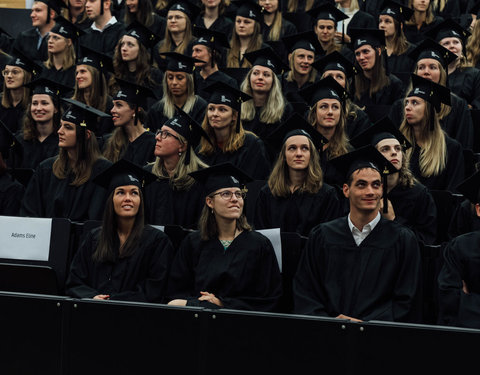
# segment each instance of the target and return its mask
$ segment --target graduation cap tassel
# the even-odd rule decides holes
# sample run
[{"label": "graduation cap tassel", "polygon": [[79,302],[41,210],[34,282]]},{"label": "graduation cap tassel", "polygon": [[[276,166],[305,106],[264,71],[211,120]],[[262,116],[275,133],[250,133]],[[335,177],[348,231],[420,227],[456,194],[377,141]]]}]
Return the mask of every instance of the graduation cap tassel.
[{"label": "graduation cap tassel", "polygon": [[385,174],[383,176],[383,213],[388,213],[388,198],[387,196],[388,186],[387,182],[388,176],[389,175]]},{"label": "graduation cap tassel", "polygon": [[184,162],[185,165],[189,165],[190,161],[190,156],[191,148],[190,144],[187,148]]},{"label": "graduation cap tassel", "polygon": [[[236,127],[235,132],[238,134],[240,130],[241,114],[241,109],[242,103],[240,103],[239,109],[238,111]],[[241,102],[241,100],[238,101]]]},{"label": "graduation cap tassel", "polygon": [[342,22],[342,44],[345,44],[345,22],[344,20],[340,21]]}]

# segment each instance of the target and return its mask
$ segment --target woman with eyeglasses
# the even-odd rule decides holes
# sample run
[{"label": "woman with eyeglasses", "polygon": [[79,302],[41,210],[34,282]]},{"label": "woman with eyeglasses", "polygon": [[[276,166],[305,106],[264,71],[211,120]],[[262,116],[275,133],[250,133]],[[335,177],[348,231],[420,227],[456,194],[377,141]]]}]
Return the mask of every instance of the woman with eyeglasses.
[{"label": "woman with eyeglasses", "polygon": [[185,228],[196,229],[203,205],[202,200],[202,187],[188,174],[208,166],[199,159],[194,150],[201,137],[208,138],[201,126],[183,111],[179,108],[176,114],[164,124],[156,133],[155,162],[149,164],[145,168],[157,176],[157,180],[146,187],[146,218],[149,223],[157,225],[179,225]]},{"label": "woman with eyeglasses", "polygon": [[103,154],[110,162],[115,162],[121,159],[125,159],[135,164],[142,166],[154,160],[155,135],[144,127],[146,116],[144,109],[146,102],[153,94],[150,89],[116,78],[116,84],[119,88],[113,98],[113,107],[110,112],[111,112],[113,123],[115,128],[111,135],[103,136],[106,138]]},{"label": "woman with eyeglasses", "polygon": [[198,230],[190,234],[184,239],[172,265],[169,281],[167,296],[170,300],[169,305],[182,306],[195,306],[216,309],[222,308],[261,311],[275,311],[282,293],[281,277],[277,260],[271,243],[266,237],[252,230],[244,215],[245,195],[244,185],[252,179],[228,162],[201,170],[190,174],[204,186],[204,204]]}]

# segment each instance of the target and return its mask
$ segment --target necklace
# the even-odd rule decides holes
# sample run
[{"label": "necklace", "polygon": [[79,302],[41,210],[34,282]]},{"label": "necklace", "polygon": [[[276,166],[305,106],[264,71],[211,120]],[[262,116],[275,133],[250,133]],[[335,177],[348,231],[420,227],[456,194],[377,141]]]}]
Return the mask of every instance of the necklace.
[{"label": "necklace", "polygon": [[237,229],[236,228],[233,236],[233,239],[231,240],[223,240],[219,239],[224,248],[225,251],[228,248],[235,238],[236,233]]}]

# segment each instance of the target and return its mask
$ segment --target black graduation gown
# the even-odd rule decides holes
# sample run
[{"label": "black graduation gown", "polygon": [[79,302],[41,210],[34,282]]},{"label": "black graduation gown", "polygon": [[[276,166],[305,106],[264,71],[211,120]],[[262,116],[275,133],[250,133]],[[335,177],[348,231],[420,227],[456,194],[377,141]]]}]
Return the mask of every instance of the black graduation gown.
[{"label": "black graduation gown", "polygon": [[36,139],[25,141],[21,135],[17,135],[17,140],[23,147],[23,158],[15,157],[15,167],[21,168],[36,169],[41,162],[58,154],[58,142],[59,144],[58,133],[54,132],[42,141],[44,142],[40,142]]},{"label": "black graduation gown", "polygon": [[24,55],[34,61],[41,62],[48,60],[48,54],[47,39],[48,38],[44,37],[41,43],[39,48],[37,48],[38,43],[39,35],[36,28],[31,28],[20,33],[16,38],[13,47],[19,50],[24,53]]},{"label": "black graduation gown", "polygon": [[420,44],[423,40],[427,38],[426,33],[434,28],[443,21],[443,17],[436,16],[433,21],[433,22],[427,25],[424,21],[419,30],[416,25],[409,25],[405,24],[403,30],[406,37],[409,42],[416,45]]},{"label": "black graduation gown", "polygon": [[373,16],[375,20],[378,20],[379,14],[381,11],[384,0],[358,0],[358,3],[361,11],[363,11]]},{"label": "black graduation gown", "polygon": [[324,183],[321,188],[316,194],[304,193],[296,191],[287,197],[274,197],[268,185],[266,185],[261,189],[256,202],[256,207],[254,221],[255,229],[280,228],[282,232],[296,232],[304,236],[308,236],[312,228],[321,223],[335,219],[343,215],[343,211],[340,206],[336,191],[334,188]]},{"label": "black graduation gown", "polygon": [[444,19],[451,18],[455,20],[458,20],[461,15],[460,5],[460,1],[458,0],[446,0],[445,8],[441,11],[439,10],[435,10],[435,14],[444,18]]},{"label": "black graduation gown", "polygon": [[[306,4],[306,0],[298,0],[297,8],[295,12],[296,13],[304,13],[305,11]],[[288,12],[288,0],[286,1],[281,1],[279,2],[282,12],[283,13]],[[327,0],[314,0],[313,4],[311,9],[313,9],[325,2],[329,2],[333,4],[332,0],[325,1]]]},{"label": "black graduation gown", "polygon": [[211,166],[222,163],[229,162],[238,168],[242,170],[251,177],[256,180],[265,180],[269,177],[271,167],[263,141],[252,133],[246,132],[244,143],[237,151],[230,153],[225,153],[217,147],[214,152],[210,155],[199,154],[197,149],[197,154],[202,161]]},{"label": "black graduation gown", "polygon": [[[162,83],[163,77],[163,72],[158,69],[154,67],[150,67],[150,73],[151,80],[144,80],[143,82],[139,82],[139,85],[144,86],[151,89],[155,96],[154,98],[150,97],[146,98],[147,103],[141,107],[148,113],[149,108],[154,105],[157,101],[161,99],[163,95],[163,87]],[[137,82],[137,77],[136,72],[130,72],[124,77],[119,77],[132,82]]]},{"label": "black graduation gown", "polygon": [[[314,83],[307,82],[299,87],[297,81],[287,81],[288,72],[283,75],[281,82],[282,84],[282,91],[284,96],[289,103],[305,103],[305,109],[308,110],[308,106],[303,98],[298,92],[303,89]],[[316,82],[318,79],[318,75],[317,77]]]},{"label": "black graduation gown", "polygon": [[414,70],[415,63],[408,55],[416,46],[410,44],[410,45],[405,53],[398,55],[391,54],[390,57],[385,53],[388,72],[394,75],[402,81],[404,88],[408,86],[410,82],[411,74]]},{"label": "black graduation gown", "polygon": [[450,90],[463,99],[475,109],[480,109],[480,71],[476,68],[471,67],[467,67],[462,69],[457,69],[452,73],[448,75],[448,83]]},{"label": "black graduation gown", "polygon": [[[0,104],[0,119],[9,129],[13,133],[15,133],[22,128],[23,117],[26,110],[19,105],[12,107],[6,108]],[[1,102],[1,95],[0,100]]]},{"label": "black graduation gown", "polygon": [[452,239],[460,235],[471,232],[480,230],[480,218],[476,214],[474,207],[472,207],[472,203],[468,199],[464,199],[457,207],[451,219],[448,232],[449,238]]},{"label": "black graduation gown", "polygon": [[377,29],[377,22],[373,16],[363,11],[359,10],[354,15],[349,22],[346,30],[345,31],[347,35],[350,35],[350,30],[354,28],[359,29]]},{"label": "black graduation gown", "polygon": [[[161,128],[168,119],[163,112],[163,108],[164,104],[162,100],[152,105],[147,114],[147,124],[149,129],[153,132]],[[201,124],[204,118],[206,109],[208,103],[204,99],[197,95],[196,95],[196,100],[192,109],[188,114],[191,117],[198,123]]]},{"label": "black graduation gown", "polygon": [[368,115],[364,111],[359,108],[357,108],[354,115],[349,113],[347,116],[346,127],[346,132],[349,139],[352,139],[364,131],[373,124]]},{"label": "black graduation gown", "polygon": [[409,229],[395,222],[382,218],[374,229],[358,247],[355,242],[347,221],[347,216],[322,224],[312,230],[299,263],[293,285],[295,308],[295,313],[335,317],[341,314],[364,320],[415,321],[418,313],[414,302],[419,285],[421,260],[419,247],[414,235]]},{"label": "black graduation gown", "polygon": [[212,308],[219,307],[208,302],[198,301],[201,291],[212,293],[222,302],[225,308],[231,309],[265,311],[275,311],[282,293],[280,272],[271,242],[267,238],[255,231],[245,231],[238,235],[226,250],[218,239],[206,241],[201,240],[200,233],[196,231],[185,237],[173,262],[168,285],[168,293],[169,299],[187,299],[187,306],[200,306]]},{"label": "black graduation gown", "polygon": [[87,33],[80,38],[80,43],[87,46],[92,49],[103,53],[109,55],[113,56],[115,47],[121,37],[125,32],[125,28],[124,24],[120,22],[117,22],[111,25],[110,25],[104,29],[100,32],[91,28],[84,31]]},{"label": "black graduation gown", "polygon": [[[450,137],[456,140],[466,149],[472,149],[474,137],[473,124],[472,118],[465,100],[452,93],[451,96],[451,110],[449,114],[439,122],[443,129]],[[397,127],[399,127],[404,118],[404,99],[398,99],[391,107],[388,115],[389,117]]]},{"label": "black graduation gown", "polygon": [[66,178],[62,180],[58,179],[53,173],[52,168],[56,157],[52,157],[44,161],[38,166],[27,187],[23,201],[21,211],[21,216],[52,218],[68,218],[73,221],[83,222],[87,220],[100,220],[103,215],[103,210],[107,195],[106,190],[92,182],[93,178],[111,165],[109,161],[102,159],[97,160],[93,167],[90,179],[81,186],[72,186],[73,177],[71,174]]},{"label": "black graduation gown", "polygon": [[[219,16],[208,29],[210,30],[217,31],[226,35],[229,40],[231,37],[234,25],[230,18],[223,16]],[[206,28],[204,21],[203,15],[201,14],[195,18],[195,24],[197,27]]]},{"label": "black graduation gown", "polygon": [[297,29],[293,23],[283,18],[282,21],[282,27],[281,29],[280,40],[276,41],[270,41],[269,34],[271,30],[271,26],[269,26],[264,23],[262,25],[262,31],[263,41],[271,46],[272,48],[285,62],[288,61],[288,51],[286,47],[282,41],[281,38],[293,35],[297,33]]},{"label": "black graduation gown", "polygon": [[12,178],[9,174],[6,173],[0,176],[0,215],[11,216],[18,216],[20,209],[22,200],[25,190],[24,186],[17,181]]},{"label": "black graduation gown", "polygon": [[166,19],[155,13],[153,13],[153,23],[149,28],[153,33],[163,39],[165,35],[166,25]]},{"label": "black graduation gown", "polygon": [[[480,328],[480,236],[480,232],[477,231],[459,236],[451,241],[444,250],[444,263],[441,271],[438,277],[439,295],[439,324],[445,325],[476,328]],[[463,291],[463,282],[467,286],[468,294]]]},{"label": "black graduation gown", "polygon": [[71,88],[71,92],[61,93],[65,97],[69,97],[73,96],[75,84],[76,67],[74,64],[73,66],[65,70],[62,68],[58,70],[55,68],[49,68],[43,67],[42,74],[41,72],[41,77],[43,77],[59,83],[67,87]]},{"label": "black graduation gown", "polygon": [[211,95],[205,91],[205,88],[217,81],[222,82],[233,88],[238,89],[238,85],[236,80],[232,77],[228,75],[221,71],[216,71],[210,75],[205,79],[201,76],[199,71],[195,69],[194,74],[195,93],[206,101],[208,102]]},{"label": "black graduation gown", "polygon": [[[156,142],[155,138],[155,134],[149,131],[146,131],[143,133],[132,142],[129,142],[125,150],[121,156],[121,158],[129,161],[137,165],[142,167],[148,163],[155,161],[155,156],[154,154]],[[106,145],[106,140],[112,135],[110,134],[102,138],[105,138],[104,145]]]},{"label": "black graduation gown", "polygon": [[[145,187],[145,216],[148,223],[155,225],[178,225],[184,228],[192,229],[196,229],[203,208],[205,204],[205,197],[202,186],[195,182],[189,190],[175,190],[170,183],[169,179],[164,178],[160,178]],[[152,164],[144,167],[151,172]]]},{"label": "black graduation gown", "polygon": [[437,212],[434,200],[428,189],[423,185],[417,182],[410,188],[398,185],[391,190],[387,195],[392,205],[395,212],[395,221],[411,229],[419,241],[429,245],[434,244],[437,236]]},{"label": "black graduation gown", "polygon": [[169,271],[173,255],[173,247],[167,235],[161,231],[149,226],[145,226],[135,251],[131,256],[120,258],[118,252],[119,242],[116,243],[115,256],[115,262],[95,262],[92,257],[98,245],[101,228],[94,229],[87,235],[76,253],[71,265],[69,274],[66,284],[66,294],[76,298],[91,298],[100,294],[109,294],[111,300],[120,300],[142,302],[164,302],[166,291]]},{"label": "black graduation gown", "polygon": [[419,166],[420,148],[417,144],[415,147],[411,155],[410,162],[410,168],[414,176],[424,185],[431,190],[447,190],[455,194],[455,189],[464,179],[464,160],[462,147],[458,142],[446,135],[445,135],[447,154],[447,159],[445,168],[439,175],[428,177],[428,178],[421,175]]}]

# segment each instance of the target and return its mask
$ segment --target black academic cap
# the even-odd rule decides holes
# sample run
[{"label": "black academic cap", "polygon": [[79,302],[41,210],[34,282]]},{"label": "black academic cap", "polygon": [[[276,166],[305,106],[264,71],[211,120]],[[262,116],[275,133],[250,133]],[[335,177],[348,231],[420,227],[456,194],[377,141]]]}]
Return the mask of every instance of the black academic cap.
[{"label": "black academic cap", "polygon": [[206,46],[214,50],[221,50],[222,48],[229,49],[230,45],[226,34],[213,30],[195,26],[193,29],[193,35],[197,38],[192,42],[192,46],[201,44]]},{"label": "black academic cap", "polygon": [[20,67],[26,71],[31,73],[35,76],[38,76],[42,71],[42,67],[32,60],[26,56],[19,50],[14,47],[11,54],[11,57],[6,64],[7,65]]},{"label": "black academic cap", "polygon": [[450,90],[446,87],[438,84],[432,81],[419,76],[414,74],[411,75],[412,85],[412,89],[407,95],[408,98],[414,96],[419,97],[431,103],[438,112],[442,103],[451,106],[451,97]]},{"label": "black academic cap", "polygon": [[107,118],[112,117],[105,113],[83,103],[73,99],[61,98],[65,103],[69,104],[69,106],[62,116],[62,120],[73,123],[78,126],[84,129],[87,129],[93,132],[97,131],[98,122],[98,118]]},{"label": "black academic cap", "polygon": [[358,71],[354,64],[353,64],[340,53],[338,51],[334,51],[326,55],[320,59],[311,64],[321,75],[326,71],[333,70],[338,70],[344,72],[347,78],[351,78],[358,73]]},{"label": "black academic cap", "polygon": [[456,190],[467,198],[472,204],[480,203],[480,169],[459,184],[456,188]]},{"label": "black academic cap", "polygon": [[183,72],[187,73],[192,74],[196,63],[200,62],[205,63],[204,61],[190,57],[190,56],[185,55],[175,52],[164,52],[159,55],[164,56],[167,60],[167,64],[166,69],[167,70],[175,72]]},{"label": "black academic cap", "polygon": [[194,1],[182,0],[170,0],[168,7],[167,5],[168,11],[173,10],[175,10],[183,12],[190,20],[192,24],[195,20],[198,14],[200,14],[201,10],[197,5],[192,2]]},{"label": "black academic cap", "polygon": [[411,147],[410,143],[403,134],[393,123],[388,117],[384,117],[371,126],[354,138],[350,140],[350,144],[357,148],[370,144],[375,147],[379,142],[385,139],[397,139],[402,147],[404,151],[405,151]]},{"label": "black academic cap", "polygon": [[259,5],[256,0],[238,0],[234,2],[239,4],[236,12],[236,16],[239,16],[251,19],[258,22],[263,23],[263,16],[264,8]]},{"label": "black academic cap", "polygon": [[[1,147],[0,152],[2,155],[4,160],[8,159],[10,153],[9,150],[11,149],[15,152],[11,155],[14,157],[23,153],[23,148],[22,144],[18,142],[13,132],[0,120],[0,137],[2,149]],[[16,163],[12,162],[12,166]]]},{"label": "black academic cap", "polygon": [[[62,8],[67,8],[67,7],[66,3],[62,0],[35,0],[38,1],[45,3],[49,9],[53,9],[56,13],[58,16],[61,12]],[[47,19],[47,23],[50,21],[49,16],[48,14]]]},{"label": "black academic cap", "polygon": [[0,27],[0,35],[4,34],[5,35],[10,39],[14,39],[14,37],[2,27]]},{"label": "black academic cap", "polygon": [[315,54],[319,53],[322,49],[317,36],[313,31],[309,31],[301,33],[283,37],[282,40],[287,49],[290,53],[297,49],[301,48],[307,50],[314,52]]},{"label": "black academic cap", "polygon": [[205,88],[204,91],[210,94],[210,98],[207,103],[218,104],[222,104],[230,107],[235,110],[240,111],[242,103],[251,99],[251,96],[220,81],[216,81]]},{"label": "black academic cap", "polygon": [[[176,106],[176,110],[174,116],[166,121],[162,126],[168,126],[186,139],[188,143],[188,147],[193,149],[199,144],[201,137],[205,138],[207,142],[212,143],[208,135],[198,123],[178,106]],[[187,153],[184,162],[187,166],[190,161],[190,153]]]},{"label": "black academic cap", "polygon": [[440,62],[441,65],[447,70],[449,64],[457,59],[456,55],[436,42],[429,38],[427,38],[411,51],[408,55],[413,61],[417,62],[422,59],[434,59]]},{"label": "black academic cap", "polygon": [[263,66],[269,68],[276,74],[281,74],[286,71],[290,70],[289,66],[284,63],[281,57],[276,54],[273,49],[269,47],[265,47],[255,51],[249,52],[244,54],[244,57],[254,66],[258,65]]},{"label": "black academic cap", "polygon": [[114,72],[113,61],[112,57],[96,50],[94,50],[84,45],[80,45],[80,49],[82,57],[77,59],[77,65],[87,65],[95,68],[101,72],[105,75],[109,72]]},{"label": "black academic cap", "polygon": [[331,20],[336,24],[341,21],[346,19],[350,17],[330,3],[324,3],[319,6],[311,9],[307,12],[311,17],[315,24],[319,20]]},{"label": "black academic cap", "polygon": [[93,178],[93,182],[100,186],[104,187],[108,192],[109,195],[112,192],[118,187],[123,186],[134,185],[141,189],[146,185],[156,180],[157,176],[151,173],[145,169],[131,162],[124,159],[121,159]]},{"label": "black academic cap", "polygon": [[412,9],[396,1],[389,0],[385,0],[382,5],[379,15],[386,15],[390,16],[397,21],[401,23],[406,23],[404,22],[410,20],[414,12]]},{"label": "black academic cap", "polygon": [[72,39],[72,41],[76,41],[80,37],[86,33],[80,28],[60,15],[57,15],[55,19],[55,24],[50,32],[53,33],[58,34],[66,38]]},{"label": "black academic cap", "polygon": [[236,187],[243,189],[246,183],[253,181],[253,179],[244,172],[236,167],[232,164],[227,162],[196,171],[189,174],[192,177],[203,186],[205,196],[207,196],[219,189],[226,188]]},{"label": "black academic cap", "polygon": [[301,116],[296,113],[294,113],[284,122],[268,137],[267,141],[272,144],[278,151],[287,140],[287,139],[293,136],[301,135],[305,136],[311,140],[317,150],[322,150],[324,145],[328,144],[328,140],[324,137],[309,123]]},{"label": "black academic cap", "polygon": [[470,8],[468,11],[469,14],[474,14],[478,16],[480,12],[480,1],[476,1]]},{"label": "black academic cap", "polygon": [[137,20],[135,20],[127,26],[125,35],[133,37],[139,41],[143,45],[148,49],[152,48],[162,39],[152,31]]},{"label": "black academic cap", "polygon": [[43,77],[39,78],[23,85],[31,89],[30,95],[41,94],[46,94],[51,96],[52,98],[57,99],[63,95],[67,93],[73,89],[62,84]]},{"label": "black academic cap", "polygon": [[333,78],[329,76],[322,79],[313,84],[306,87],[298,92],[307,103],[312,107],[321,99],[337,99],[343,104],[348,97],[348,92]]},{"label": "black academic cap", "polygon": [[456,22],[450,18],[449,17],[424,34],[426,35],[434,40],[439,43],[442,39],[446,38],[453,37],[460,39],[464,46],[467,39],[471,34],[470,32],[466,30],[460,25]]},{"label": "black academic cap", "polygon": [[350,35],[353,48],[355,50],[365,45],[369,45],[374,48],[378,47],[385,46],[385,34],[383,30],[375,29],[360,29],[352,28],[350,31]]}]

